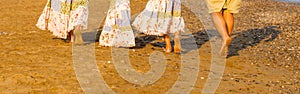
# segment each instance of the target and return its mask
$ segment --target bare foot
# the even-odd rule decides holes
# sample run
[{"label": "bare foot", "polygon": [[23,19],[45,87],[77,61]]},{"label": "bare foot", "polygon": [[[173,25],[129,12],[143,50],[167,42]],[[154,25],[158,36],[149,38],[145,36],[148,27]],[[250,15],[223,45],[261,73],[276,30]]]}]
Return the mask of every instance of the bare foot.
[{"label": "bare foot", "polygon": [[219,55],[223,57],[227,57],[228,52],[228,48],[231,42],[231,38],[229,37],[225,40],[223,40],[221,48],[219,52]]},{"label": "bare foot", "polygon": [[166,54],[167,53],[171,53],[172,51],[171,47],[169,48],[163,48]]},{"label": "bare foot", "polygon": [[177,45],[175,45],[174,48],[174,53],[179,54],[181,53],[181,47]]}]

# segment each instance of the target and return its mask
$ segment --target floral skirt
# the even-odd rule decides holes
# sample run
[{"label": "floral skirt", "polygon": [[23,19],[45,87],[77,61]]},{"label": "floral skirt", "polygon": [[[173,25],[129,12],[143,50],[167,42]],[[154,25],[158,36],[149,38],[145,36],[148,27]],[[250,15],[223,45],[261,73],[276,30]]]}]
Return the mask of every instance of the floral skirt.
[{"label": "floral skirt", "polygon": [[179,0],[149,0],[147,4],[145,9],[136,17],[132,25],[134,28],[143,33],[149,35],[156,35],[161,36],[165,34],[176,33],[174,32],[182,31],[184,30],[184,26],[185,26],[183,18],[181,16],[181,1]]},{"label": "floral skirt", "polygon": [[74,30],[74,26],[81,26],[84,28],[82,29],[87,29],[88,9],[88,0],[48,0],[47,4],[38,20],[37,24],[36,25],[37,27],[43,30],[48,30],[51,32],[57,37],[66,39],[68,34],[71,30]]},{"label": "floral skirt", "polygon": [[111,1],[113,2],[108,12],[104,26],[100,36],[99,41],[100,46],[105,46],[124,47],[131,47],[135,46],[135,39],[134,35],[130,22],[130,13],[129,0],[117,0],[115,1]]}]

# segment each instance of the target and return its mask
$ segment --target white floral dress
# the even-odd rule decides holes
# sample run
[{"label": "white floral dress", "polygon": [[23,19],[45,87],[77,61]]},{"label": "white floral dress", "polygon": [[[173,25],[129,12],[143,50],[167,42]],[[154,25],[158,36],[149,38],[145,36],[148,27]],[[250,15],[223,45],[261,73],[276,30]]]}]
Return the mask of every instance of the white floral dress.
[{"label": "white floral dress", "polygon": [[134,35],[130,22],[130,11],[129,0],[112,0],[111,6],[109,10],[108,11],[105,23],[99,39],[99,45],[101,46],[105,46],[124,47],[131,47],[135,46],[135,39]]},{"label": "white floral dress", "polygon": [[36,25],[37,27],[43,30],[48,30],[53,33],[53,35],[57,36],[57,37],[66,39],[67,37],[68,32],[69,32],[72,30],[74,30],[74,26],[81,26],[84,28],[82,29],[87,29],[88,9],[88,0],[48,0],[47,4],[38,20],[37,24]]},{"label": "white floral dress", "polygon": [[136,17],[132,25],[133,27],[134,28],[143,33],[149,35],[156,35],[161,36],[165,34],[169,34],[174,33],[180,31],[184,31],[184,26],[185,26],[183,18],[181,16],[181,1],[179,0],[149,0],[147,4],[145,9]]}]

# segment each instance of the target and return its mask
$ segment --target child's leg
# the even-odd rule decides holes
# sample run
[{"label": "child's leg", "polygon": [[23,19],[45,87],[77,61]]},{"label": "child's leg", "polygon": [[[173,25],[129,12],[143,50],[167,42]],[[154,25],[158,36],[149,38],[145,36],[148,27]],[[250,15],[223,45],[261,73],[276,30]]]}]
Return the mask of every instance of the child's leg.
[{"label": "child's leg", "polygon": [[170,36],[166,34],[164,36],[164,40],[166,44],[165,52],[170,53],[172,50],[172,48],[170,40]]},{"label": "child's leg", "polygon": [[174,48],[174,52],[177,53],[181,53],[181,40],[180,42],[181,31],[179,31],[175,33],[174,36],[174,41],[175,43]]}]

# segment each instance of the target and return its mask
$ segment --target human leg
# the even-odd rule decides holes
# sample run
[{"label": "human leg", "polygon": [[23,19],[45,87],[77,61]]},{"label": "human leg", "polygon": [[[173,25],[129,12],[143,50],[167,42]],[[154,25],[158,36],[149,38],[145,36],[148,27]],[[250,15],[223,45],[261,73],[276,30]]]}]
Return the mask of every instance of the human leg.
[{"label": "human leg", "polygon": [[212,19],[215,26],[220,35],[221,35],[222,39],[222,43],[221,48],[219,52],[220,55],[222,56],[226,56],[227,54],[227,50],[229,45],[231,41],[231,39],[229,35],[227,30],[227,26],[224,18],[222,12],[213,12],[212,14],[211,12]]},{"label": "human leg", "polygon": [[172,50],[172,48],[170,40],[170,36],[167,34],[164,35],[164,40],[166,44],[165,51],[166,53],[170,53]]},{"label": "human leg", "polygon": [[232,32],[234,25],[234,20],[233,13],[225,12],[224,11],[223,16],[226,24],[228,35],[230,36]]},{"label": "human leg", "polygon": [[75,36],[75,44],[82,44],[83,42],[82,38],[81,31],[82,30],[80,26],[75,26],[74,34]]},{"label": "human leg", "polygon": [[181,44],[180,37],[181,31],[179,31],[175,33],[174,36],[174,41],[175,45],[174,46],[174,52],[177,53],[181,53]]},{"label": "human leg", "polygon": [[68,32],[68,36],[69,42],[73,43],[74,41],[74,36],[73,31],[75,30],[70,30],[72,31]]}]

